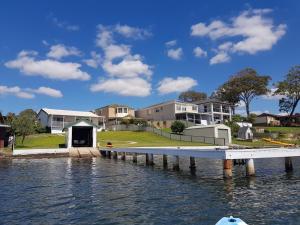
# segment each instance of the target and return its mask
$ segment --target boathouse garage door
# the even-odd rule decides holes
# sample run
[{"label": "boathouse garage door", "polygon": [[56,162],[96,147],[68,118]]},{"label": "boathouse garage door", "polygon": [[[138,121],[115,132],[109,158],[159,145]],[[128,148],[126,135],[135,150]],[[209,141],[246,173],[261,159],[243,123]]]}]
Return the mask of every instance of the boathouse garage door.
[{"label": "boathouse garage door", "polygon": [[72,127],[72,146],[75,147],[92,147],[93,145],[93,127],[83,127],[76,126]]}]

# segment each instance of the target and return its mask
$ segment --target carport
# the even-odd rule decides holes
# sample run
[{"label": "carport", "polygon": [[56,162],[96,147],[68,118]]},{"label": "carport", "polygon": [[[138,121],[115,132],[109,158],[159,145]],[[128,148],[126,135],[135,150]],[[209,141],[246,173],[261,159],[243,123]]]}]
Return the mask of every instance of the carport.
[{"label": "carport", "polygon": [[66,147],[68,148],[77,147],[75,148],[82,147],[89,147],[96,148],[97,142],[97,132],[98,126],[88,121],[82,120],[71,124],[65,127],[66,132],[67,130],[66,137]]}]

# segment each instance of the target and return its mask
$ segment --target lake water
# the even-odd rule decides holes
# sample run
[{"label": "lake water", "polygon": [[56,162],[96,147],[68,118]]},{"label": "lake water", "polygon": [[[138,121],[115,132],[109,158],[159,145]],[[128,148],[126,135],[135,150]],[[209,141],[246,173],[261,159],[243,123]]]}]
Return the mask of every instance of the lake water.
[{"label": "lake water", "polygon": [[234,167],[234,178],[230,180],[223,180],[221,161],[213,160],[197,160],[197,175],[191,175],[188,170],[188,160],[181,159],[182,171],[178,172],[161,168],[161,158],[155,158],[156,165],[152,167],[145,166],[141,157],[137,166],[128,160],[124,162],[120,160],[116,161],[102,158],[89,159],[54,158],[56,159],[22,159],[0,160],[0,224],[44,224],[166,224],[189,224],[214,225],[220,217],[232,215],[241,218],[249,224],[254,225],[300,224],[300,159],[294,160],[294,172],[290,174],[285,174],[283,159],[265,160],[255,160],[257,174],[256,178],[248,179],[244,177],[244,167]]}]

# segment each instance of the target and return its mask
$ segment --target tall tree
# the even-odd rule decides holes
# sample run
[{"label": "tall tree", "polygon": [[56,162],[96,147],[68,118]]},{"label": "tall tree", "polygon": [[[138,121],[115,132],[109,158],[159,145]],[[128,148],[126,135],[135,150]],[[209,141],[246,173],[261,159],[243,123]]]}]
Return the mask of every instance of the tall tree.
[{"label": "tall tree", "polygon": [[277,89],[274,93],[274,95],[283,95],[286,96],[279,100],[279,103],[280,111],[288,113],[291,117],[293,115],[298,104],[300,99],[300,65],[298,65],[291,68],[283,81],[277,83],[276,85]]},{"label": "tall tree", "polygon": [[29,109],[28,109],[21,112],[20,113],[17,117],[13,119],[12,123],[12,127],[13,129],[17,134],[18,135],[22,137],[22,144],[24,143],[25,137],[31,134],[35,133],[36,123],[37,123],[36,118],[36,114],[33,110]]},{"label": "tall tree", "polygon": [[222,97],[220,98],[226,99],[230,102],[235,104],[240,101],[244,102],[246,108],[247,118],[250,114],[250,104],[253,99],[258,96],[266,94],[270,91],[267,87],[270,80],[270,76],[262,76],[257,73],[254,69],[250,68],[245,68],[234,75],[225,83],[218,89]]},{"label": "tall tree", "polygon": [[203,92],[191,91],[188,91],[180,93],[179,97],[177,98],[180,100],[186,102],[194,102],[207,99],[207,94]]},{"label": "tall tree", "polygon": [[224,101],[230,103],[231,107],[232,113],[235,114],[235,108],[236,106],[239,102],[240,101],[239,96],[235,89],[233,89],[227,82],[222,85],[222,86],[218,88],[218,90],[213,93],[212,98],[219,99],[217,100]]}]

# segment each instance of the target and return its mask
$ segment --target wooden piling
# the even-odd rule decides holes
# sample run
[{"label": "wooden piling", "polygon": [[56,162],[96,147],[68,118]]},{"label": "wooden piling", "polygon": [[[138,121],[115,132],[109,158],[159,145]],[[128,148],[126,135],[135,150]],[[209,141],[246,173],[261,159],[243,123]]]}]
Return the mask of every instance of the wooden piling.
[{"label": "wooden piling", "polygon": [[252,159],[247,159],[246,162],[246,176],[253,176],[255,175],[255,171],[254,160]]},{"label": "wooden piling", "polygon": [[123,152],[121,154],[121,160],[124,160],[125,162],[126,158],[126,154],[127,153]]},{"label": "wooden piling", "polygon": [[290,172],[293,171],[292,158],[290,157],[285,157],[285,170],[286,172]]},{"label": "wooden piling", "polygon": [[145,157],[146,165],[149,165],[149,154],[146,154]]},{"label": "wooden piling", "polygon": [[150,166],[154,165],[154,155],[153,154],[149,154],[149,165],[152,165]]},{"label": "wooden piling", "polygon": [[196,170],[195,157],[190,157],[190,169],[191,171],[195,171]]},{"label": "wooden piling", "polygon": [[174,156],[174,159],[173,170],[179,171],[180,170],[179,161],[179,156]]},{"label": "wooden piling", "polygon": [[223,160],[223,177],[226,178],[232,178],[232,160],[230,160],[226,159],[228,160]]},{"label": "wooden piling", "polygon": [[168,167],[167,156],[168,155],[163,155],[163,167],[166,168]]},{"label": "wooden piling", "polygon": [[115,151],[113,151],[112,155],[113,153],[113,159],[118,159],[118,153]]},{"label": "wooden piling", "polygon": [[110,160],[111,158],[111,151],[107,151],[107,156]]},{"label": "wooden piling", "polygon": [[137,153],[133,153],[133,163],[137,163]]}]

